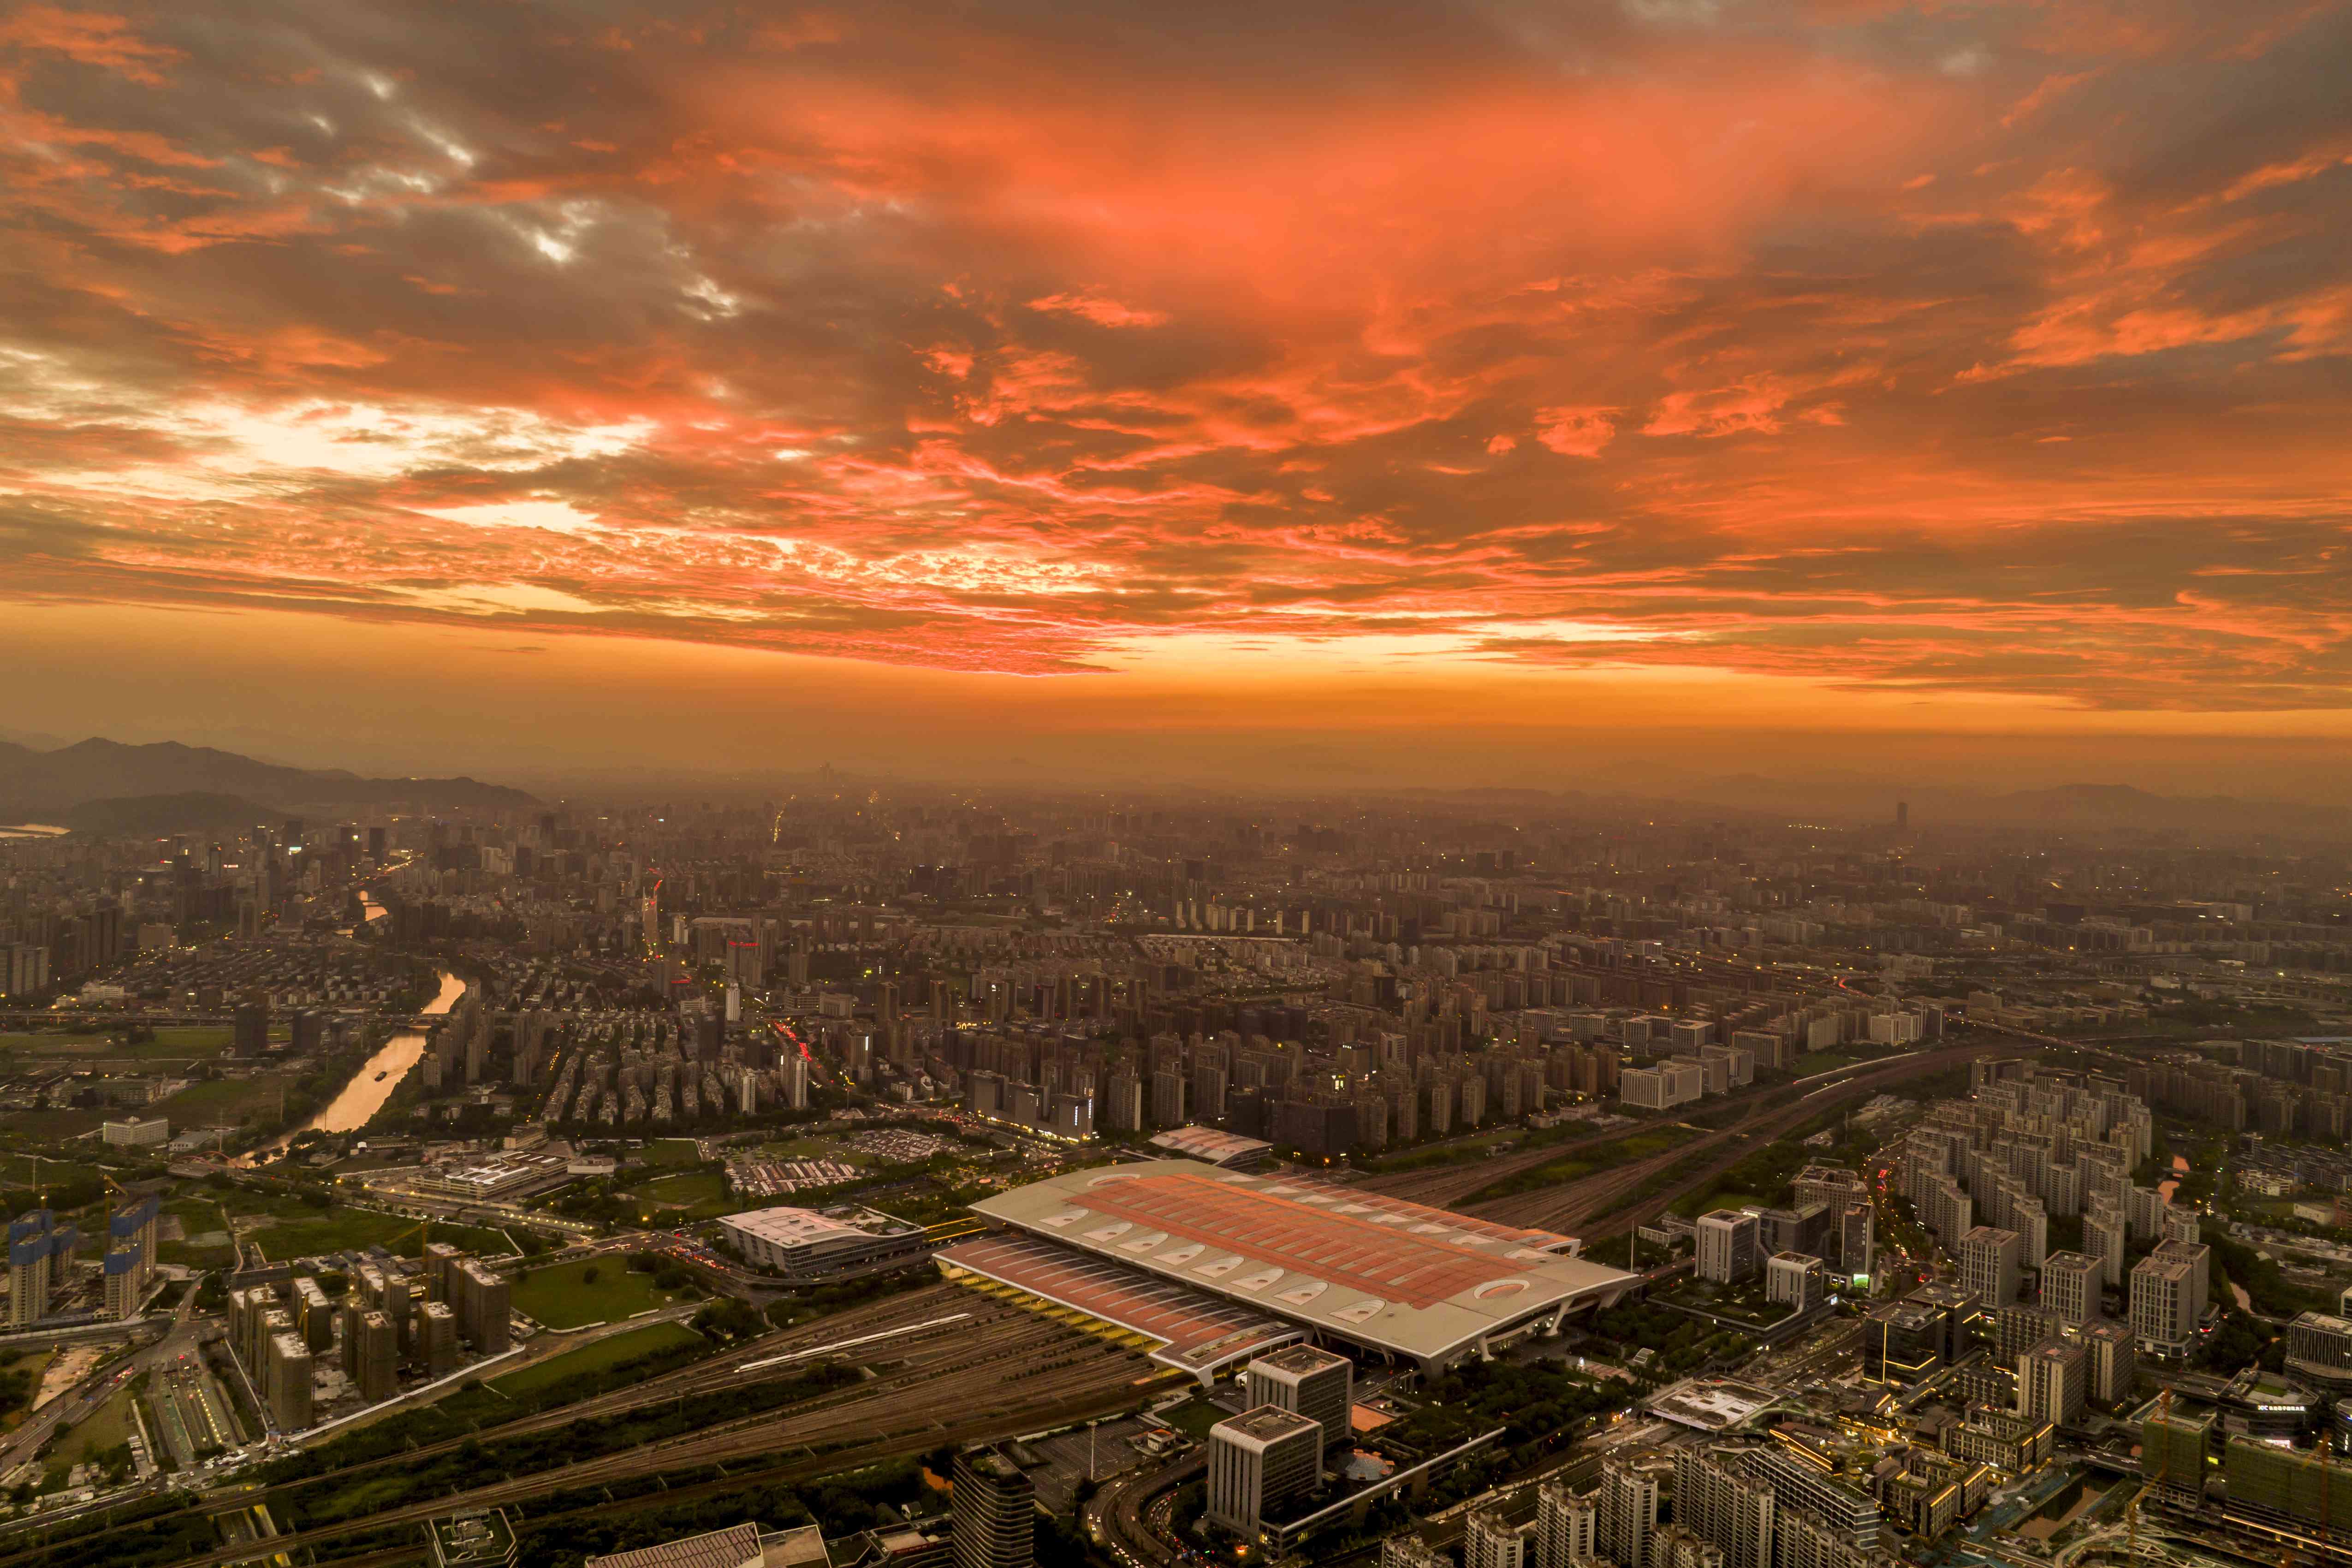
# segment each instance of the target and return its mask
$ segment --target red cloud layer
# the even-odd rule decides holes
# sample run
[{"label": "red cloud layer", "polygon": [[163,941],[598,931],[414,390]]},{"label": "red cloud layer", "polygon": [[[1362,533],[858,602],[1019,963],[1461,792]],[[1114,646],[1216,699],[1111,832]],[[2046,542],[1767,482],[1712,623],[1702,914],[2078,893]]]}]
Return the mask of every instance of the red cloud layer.
[{"label": "red cloud layer", "polygon": [[331,0],[259,27],[247,11],[31,9],[0,26],[8,292],[0,352],[0,594],[280,605],[344,616],[512,623],[1039,674],[1100,668],[1168,638],[1306,637],[1461,662],[1664,664],[2151,708],[2339,706],[2347,683],[2345,355],[2352,342],[2352,114],[2339,89],[2352,29],[2346,7],[1807,6],[1444,10],[1120,16],[645,15],[592,36],[502,11],[403,26]]}]

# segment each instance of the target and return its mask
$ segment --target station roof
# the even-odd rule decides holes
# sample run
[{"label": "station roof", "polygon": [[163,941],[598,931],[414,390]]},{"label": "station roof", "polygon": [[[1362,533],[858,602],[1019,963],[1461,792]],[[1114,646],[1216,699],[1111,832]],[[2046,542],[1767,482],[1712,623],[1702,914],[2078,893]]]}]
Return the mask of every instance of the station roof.
[{"label": "station roof", "polygon": [[961,1243],[937,1254],[937,1260],[1161,1342],[1150,1359],[1207,1379],[1223,1366],[1296,1339],[1304,1331],[1297,1324],[1124,1264],[1021,1235],[998,1234]]},{"label": "station roof", "polygon": [[1501,1332],[1557,1307],[1612,1303],[1640,1282],[1637,1277],[1565,1255],[1578,1244],[1554,1233],[1520,1229],[1334,1185],[1238,1173],[1182,1159],[1070,1172],[984,1200],[974,1210],[999,1224],[1232,1300],[1364,1346],[1424,1361],[1442,1359],[1485,1335]]}]

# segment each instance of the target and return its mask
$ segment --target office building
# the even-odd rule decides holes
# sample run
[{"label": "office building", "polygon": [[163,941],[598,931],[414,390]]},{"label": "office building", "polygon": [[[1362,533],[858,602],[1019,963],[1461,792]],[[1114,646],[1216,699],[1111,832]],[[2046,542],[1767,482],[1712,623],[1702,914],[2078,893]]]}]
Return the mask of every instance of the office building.
[{"label": "office building", "polygon": [[1034,1560],[1035,1493],[1033,1480],[1002,1447],[984,1445],[960,1450],[952,1467],[951,1559],[955,1568],[1027,1568]]},{"label": "office building", "polygon": [[2099,1319],[2102,1298],[2099,1260],[2079,1252],[2063,1251],[2051,1254],[2044,1261],[2041,1276],[2041,1300],[2043,1310],[2073,1328],[2082,1328]]},{"label": "office building", "polygon": [[2018,1415],[2062,1427],[2079,1422],[2088,1400],[2087,1349],[2080,1340],[2048,1339],[2028,1351],[2018,1364]]},{"label": "office building", "polygon": [[1207,1517],[1216,1524],[1248,1538],[1255,1538],[1269,1518],[1279,1518],[1288,1506],[1310,1493],[1320,1480],[1323,1429],[1317,1420],[1269,1405],[1257,1406],[1213,1426],[1209,1434]]},{"label": "office building", "polygon": [[1328,1457],[1349,1446],[1353,1363],[1346,1358],[1302,1343],[1287,1346],[1251,1361],[1245,1373],[1246,1396],[1250,1406],[1268,1405],[1316,1420],[1323,1430],[1323,1454]]},{"label": "office building", "polygon": [[2198,1266],[2204,1258],[2182,1256],[2182,1251],[2206,1252],[2201,1245],[2189,1249],[2178,1243],[2163,1243],[2134,1268],[2129,1278],[2129,1321],[2142,1353],[2169,1359],[2183,1357],[2190,1351],[2205,1305]]},{"label": "office building", "polygon": [[131,1148],[156,1147],[167,1142],[171,1136],[168,1118],[131,1116],[119,1121],[110,1120],[104,1122],[101,1130],[103,1142],[110,1146]]},{"label": "office building", "polygon": [[267,1053],[270,1021],[270,1010],[266,1003],[247,1003],[236,1007],[233,1017],[232,1055],[241,1058],[259,1058]]},{"label": "office building", "polygon": [[1821,1304],[1826,1298],[1826,1273],[1822,1258],[1790,1252],[1775,1253],[1767,1262],[1766,1276],[1767,1297],[1769,1301],[1787,1304],[1794,1313],[1802,1313]]},{"label": "office building", "polygon": [[1694,1228],[1698,1278],[1720,1283],[1733,1283],[1755,1275],[1761,1260],[1759,1219],[1754,1213],[1723,1208],[1700,1216]]},{"label": "office building", "polygon": [[1983,1310],[1996,1309],[2016,1300],[2021,1275],[2021,1238],[2012,1231],[1979,1225],[1968,1231],[1961,1238],[1959,1257],[1961,1285],[1976,1297]]},{"label": "office building", "polygon": [[1866,1202],[1849,1205],[1843,1209],[1839,1223],[1840,1248],[1837,1262],[1841,1273],[1854,1285],[1866,1287],[1874,1274],[1874,1207]]},{"label": "office building", "polygon": [[2136,1337],[2126,1326],[2102,1319],[2085,1327],[2081,1336],[2085,1351],[2090,1401],[2107,1409],[2128,1402],[2135,1395],[2137,1380]]}]

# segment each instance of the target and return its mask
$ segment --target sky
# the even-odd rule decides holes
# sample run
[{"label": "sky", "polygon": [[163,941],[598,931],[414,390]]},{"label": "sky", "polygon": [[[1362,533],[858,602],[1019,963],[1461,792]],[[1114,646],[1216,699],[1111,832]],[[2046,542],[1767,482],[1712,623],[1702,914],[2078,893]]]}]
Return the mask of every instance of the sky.
[{"label": "sky", "polygon": [[0,21],[0,728],[228,743],[296,761],[476,767],[749,768],[782,761],[1173,774],[1240,766],[1526,784],[1595,761],[1698,748],[1717,765],[1940,767],[1992,781],[2112,775],[2316,789],[2351,755],[2352,5],[2287,0],[1884,0],[730,6],[179,0],[155,7],[16,5]]}]

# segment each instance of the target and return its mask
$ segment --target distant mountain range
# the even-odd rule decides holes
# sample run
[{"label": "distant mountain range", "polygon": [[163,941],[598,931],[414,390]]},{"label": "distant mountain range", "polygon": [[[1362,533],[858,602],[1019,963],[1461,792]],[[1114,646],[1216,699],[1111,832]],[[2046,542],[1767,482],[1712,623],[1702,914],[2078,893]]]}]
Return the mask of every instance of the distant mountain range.
[{"label": "distant mountain range", "polygon": [[1892,822],[1895,801],[1907,802],[1912,828],[1955,825],[2059,829],[2291,835],[2341,838],[2352,836],[2352,811],[2334,805],[2221,795],[2171,796],[2121,784],[2078,784],[2007,793],[1993,793],[1948,786],[1856,785],[1746,776],[1711,780],[1676,792],[1690,798],[1789,813],[1829,813],[1842,820]]},{"label": "distant mountain range", "polygon": [[268,763],[235,753],[169,742],[137,746],[95,738],[47,751],[0,741],[0,823],[46,822],[94,832],[135,833],[204,830],[245,825],[273,816],[402,809],[521,808],[536,803],[527,792],[465,778],[369,778],[340,770],[308,770]]}]

